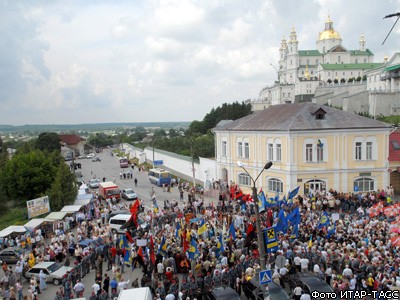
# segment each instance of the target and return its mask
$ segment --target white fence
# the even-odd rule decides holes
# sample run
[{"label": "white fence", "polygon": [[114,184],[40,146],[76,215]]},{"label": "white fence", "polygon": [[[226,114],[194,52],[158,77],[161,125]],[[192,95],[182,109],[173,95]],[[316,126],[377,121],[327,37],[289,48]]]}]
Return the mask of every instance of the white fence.
[{"label": "white fence", "polygon": [[146,162],[152,164],[153,160],[162,160],[163,164],[162,167],[168,170],[173,174],[189,181],[193,181],[193,176],[192,165],[194,166],[194,175],[196,183],[203,185],[207,189],[214,178],[217,179],[216,171],[217,169],[215,160],[206,158],[199,158],[199,162],[195,162],[192,164],[192,157],[185,156],[162,150],[149,147],[142,149],[137,148],[130,144],[124,142],[123,148],[130,158],[134,158],[135,157],[139,159],[139,164]]}]

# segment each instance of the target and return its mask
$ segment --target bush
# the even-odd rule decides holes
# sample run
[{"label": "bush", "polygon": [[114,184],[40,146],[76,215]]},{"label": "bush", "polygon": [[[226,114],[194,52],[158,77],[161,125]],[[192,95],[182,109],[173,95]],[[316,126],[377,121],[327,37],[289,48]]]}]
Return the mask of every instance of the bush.
[{"label": "bush", "polygon": [[338,79],[334,79],[334,83],[337,84],[338,84],[339,80],[338,82]]}]

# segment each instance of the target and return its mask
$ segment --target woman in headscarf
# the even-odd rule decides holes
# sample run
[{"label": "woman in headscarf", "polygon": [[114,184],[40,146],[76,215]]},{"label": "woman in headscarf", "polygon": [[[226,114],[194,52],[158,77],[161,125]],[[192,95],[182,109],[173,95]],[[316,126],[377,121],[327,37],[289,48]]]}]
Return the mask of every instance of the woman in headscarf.
[{"label": "woman in headscarf", "polygon": [[45,290],[47,286],[46,281],[46,274],[42,271],[44,270],[40,270],[39,277],[39,281],[40,289],[41,291]]}]

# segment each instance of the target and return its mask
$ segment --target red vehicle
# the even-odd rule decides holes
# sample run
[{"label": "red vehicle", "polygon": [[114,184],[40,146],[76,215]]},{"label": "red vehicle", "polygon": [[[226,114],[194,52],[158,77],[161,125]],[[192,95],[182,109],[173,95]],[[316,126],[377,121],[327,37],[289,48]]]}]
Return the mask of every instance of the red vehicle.
[{"label": "red vehicle", "polygon": [[115,198],[118,202],[121,198],[119,186],[113,182],[101,182],[99,185],[99,194],[101,198],[105,200]]}]

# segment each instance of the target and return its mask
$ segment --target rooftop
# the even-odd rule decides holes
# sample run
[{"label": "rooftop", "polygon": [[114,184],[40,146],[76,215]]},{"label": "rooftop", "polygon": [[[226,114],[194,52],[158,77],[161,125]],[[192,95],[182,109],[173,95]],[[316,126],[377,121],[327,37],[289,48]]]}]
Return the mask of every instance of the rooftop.
[{"label": "rooftop", "polygon": [[[391,128],[390,124],[378,121],[340,110],[327,106],[308,102],[304,103],[299,103],[275,105],[224,125],[215,127],[213,131],[292,131],[315,130],[351,129]],[[322,119],[319,119],[313,114],[322,108],[326,112]]]},{"label": "rooftop", "polygon": [[325,70],[347,70],[372,69],[380,66],[384,64],[382,63],[352,63],[350,64],[321,64],[321,67]]}]

